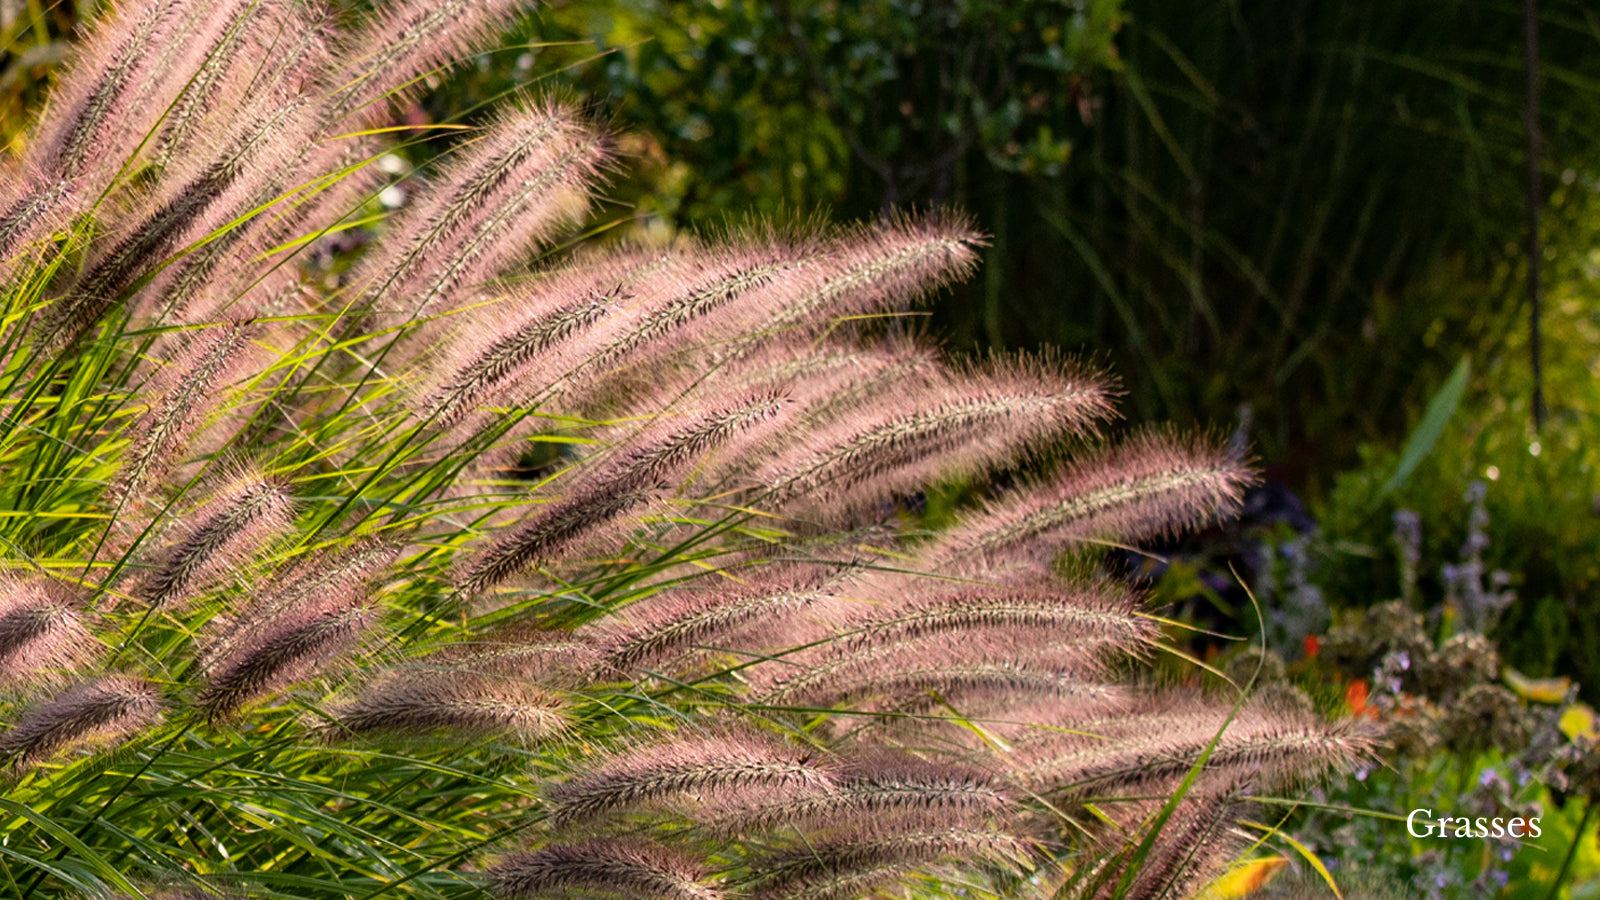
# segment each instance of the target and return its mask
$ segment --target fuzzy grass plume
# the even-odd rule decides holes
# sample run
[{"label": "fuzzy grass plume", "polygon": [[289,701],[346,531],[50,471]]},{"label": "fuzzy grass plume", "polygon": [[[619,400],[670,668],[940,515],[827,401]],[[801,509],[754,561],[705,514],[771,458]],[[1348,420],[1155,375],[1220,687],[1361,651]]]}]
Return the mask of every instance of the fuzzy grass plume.
[{"label": "fuzzy grass plume", "polygon": [[[27,900],[86,896],[463,897],[853,898],[920,887],[1011,896],[1042,866],[1113,874],[1135,900],[1205,883],[1231,849],[1227,820],[1249,792],[1172,817],[1172,834],[1216,849],[1175,857],[1161,842],[1138,873],[1119,866],[1142,809],[1105,815],[1121,794],[1168,797],[1214,741],[1205,781],[1287,791],[1367,756],[1370,736],[1292,706],[1154,688],[1140,671],[1167,639],[1142,597],[1096,563],[1096,552],[1229,516],[1253,472],[1211,441],[1166,430],[1115,438],[1111,377],[1048,354],[963,361],[893,320],[973,271],[985,240],[961,214],[940,210],[848,226],[764,224],[662,240],[592,228],[614,141],[579,104],[526,93],[426,129],[392,115],[527,10],[515,1],[403,0],[336,14],[307,0],[124,0],[91,27],[31,130],[0,165],[0,610],[0,756],[6,764],[0,883]],[[922,491],[952,479],[990,497],[933,533],[911,510]],[[399,160],[417,162],[396,209],[376,200]]]}]

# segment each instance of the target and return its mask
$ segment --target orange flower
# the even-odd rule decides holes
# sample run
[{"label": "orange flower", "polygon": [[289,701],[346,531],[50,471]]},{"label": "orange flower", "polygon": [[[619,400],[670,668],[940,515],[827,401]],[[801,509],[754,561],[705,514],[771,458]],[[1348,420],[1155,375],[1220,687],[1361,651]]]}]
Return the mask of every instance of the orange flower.
[{"label": "orange flower", "polygon": [[[1367,682],[1363,679],[1354,679],[1346,686],[1345,698],[1354,716],[1361,716],[1369,713],[1368,701],[1369,691]],[[1370,711],[1375,714],[1376,709]]]}]

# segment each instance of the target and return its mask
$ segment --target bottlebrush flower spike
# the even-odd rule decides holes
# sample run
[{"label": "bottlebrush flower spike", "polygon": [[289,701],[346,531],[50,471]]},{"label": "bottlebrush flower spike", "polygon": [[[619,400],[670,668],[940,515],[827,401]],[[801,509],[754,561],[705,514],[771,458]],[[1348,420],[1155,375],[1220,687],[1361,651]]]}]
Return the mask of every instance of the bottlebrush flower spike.
[{"label": "bottlebrush flower spike", "polygon": [[255,699],[308,676],[324,661],[352,647],[373,621],[373,611],[364,600],[353,602],[342,599],[333,602],[312,600],[277,612],[273,619],[242,635],[232,652],[219,656],[195,702],[212,719],[224,718]]},{"label": "bottlebrush flower spike", "polygon": [[287,530],[293,522],[293,505],[286,484],[274,479],[263,479],[257,473],[244,472],[230,480],[200,511],[182,539],[175,544],[149,579],[140,586],[140,596],[154,607],[184,600],[214,581],[222,573],[240,564],[272,537]]},{"label": "bottlebrush flower spike", "polygon": [[939,566],[1012,554],[1031,559],[1044,559],[1070,545],[1099,540],[1128,542],[1191,528],[1236,513],[1244,489],[1255,477],[1247,465],[1224,449],[1204,440],[1149,431],[1097,456],[1074,464],[1053,479],[990,504],[940,536],[923,555],[929,565]]},{"label": "bottlebrush flower spike", "polygon": [[618,839],[595,839],[578,843],[553,844],[535,852],[512,854],[489,871],[490,894],[508,900],[595,894],[606,896],[650,898],[654,900],[721,900],[724,894],[706,883],[705,866],[680,851],[645,841]]},{"label": "bottlebrush flower spike", "polygon": [[1024,653],[1019,660],[999,650],[995,636],[984,640],[974,635],[964,635],[960,641],[948,642],[913,641],[884,645],[814,663],[794,675],[777,681],[758,694],[763,704],[831,708],[873,700],[894,703],[934,690],[942,696],[958,696],[970,690],[1006,690],[1023,694],[1033,693],[1078,698],[1087,704],[1112,702],[1126,695],[1120,687],[1101,682],[1102,673],[1078,650],[1050,654]]},{"label": "bottlebrush flower spike", "polygon": [[68,591],[42,576],[24,577],[0,576],[0,690],[8,690],[42,680],[54,680],[64,671],[86,665],[96,657],[100,644],[88,633]]},{"label": "bottlebrush flower spike", "polygon": [[582,263],[547,274],[526,285],[512,288],[506,297],[495,302],[490,316],[471,316],[451,339],[449,348],[430,363],[437,372],[418,413],[441,429],[454,425],[479,402],[498,395],[526,377],[536,365],[546,361],[551,350],[591,326],[631,298],[633,271],[644,268],[655,254],[638,248],[586,257]]},{"label": "bottlebrush flower spike", "polygon": [[1024,843],[1012,836],[987,828],[940,827],[936,819],[919,830],[904,831],[865,826],[852,833],[822,841],[809,841],[803,847],[769,856],[752,864],[755,898],[826,900],[864,895],[917,869],[946,859],[968,863],[975,858],[1010,867],[1023,866],[1029,855]]},{"label": "bottlebrush flower spike", "polygon": [[585,340],[570,348],[550,374],[570,400],[586,398],[598,382],[620,369],[637,371],[666,356],[684,356],[713,342],[712,337],[728,337],[738,332],[749,307],[769,316],[784,304],[789,296],[772,288],[783,284],[799,269],[806,247],[791,240],[770,236],[744,239],[724,247],[691,247],[670,255],[639,279],[634,292],[638,301],[623,305]]},{"label": "bottlebrush flower spike", "polygon": [[1056,583],[1053,579],[1029,578],[1014,584],[939,582],[922,579],[894,580],[867,595],[877,603],[862,605],[872,612],[847,625],[843,643],[853,649],[937,635],[997,629],[1016,633],[1047,632],[1052,643],[1078,645],[1106,655],[1136,655],[1153,646],[1161,634],[1158,623],[1139,614],[1141,603],[1125,589],[1109,581]]},{"label": "bottlebrush flower spike", "polygon": [[[1251,843],[1232,830],[1232,822],[1246,812],[1240,798],[1245,788],[1239,781],[1202,778],[1177,806],[1128,883],[1127,892],[1121,896],[1135,900],[1155,900],[1162,897],[1190,897],[1207,884],[1227,862]],[[1129,861],[1125,852],[1109,859],[1092,877],[1082,880],[1068,897],[1111,900],[1127,874]]]},{"label": "bottlebrush flower spike", "polygon": [[731,837],[758,831],[775,832],[846,828],[868,830],[885,822],[910,820],[947,826],[975,827],[1003,827],[1021,808],[1014,793],[986,772],[955,765],[930,763],[910,757],[879,755],[841,768],[837,785],[826,791],[787,792],[704,806],[696,816],[720,836]]},{"label": "bottlebrush flower spike", "polygon": [[191,341],[182,360],[154,380],[155,397],[135,427],[133,442],[111,494],[116,499],[126,498],[164,476],[182,455],[184,448],[216,401],[218,392],[246,354],[250,338],[249,323],[237,323],[217,328],[207,329]]},{"label": "bottlebrush flower spike", "polygon": [[1176,784],[1220,730],[1222,735],[1207,764],[1210,770],[1242,776],[1269,790],[1305,783],[1332,769],[1347,769],[1372,756],[1373,734],[1351,723],[1328,724],[1311,713],[1279,704],[1257,703],[1224,728],[1226,710],[1190,701],[1200,708],[1185,716],[1175,712],[1176,700],[1169,700],[1165,709],[1143,716],[1126,716],[1104,723],[1105,731],[1086,730],[1101,736],[1099,740],[1065,737],[1033,747],[1015,761],[1014,775],[1038,791],[1107,792],[1140,785],[1163,791]]},{"label": "bottlebrush flower spike", "polygon": [[153,161],[167,170],[194,165],[221,143],[220,136],[234,136],[265,109],[301,95],[327,61],[325,11],[312,6],[254,0],[224,0],[210,3],[180,0],[187,10],[170,42],[163,79],[177,77],[181,91],[160,123],[160,131],[153,142]]},{"label": "bottlebrush flower spike", "polygon": [[826,327],[839,317],[897,311],[932,291],[966,278],[977,263],[976,249],[985,242],[964,218],[947,212],[915,217],[902,216],[844,231],[828,240],[819,253],[792,277],[775,283],[752,309],[758,311],[758,338],[798,329],[814,330]]},{"label": "bottlebrush flower spike", "polygon": [[836,597],[838,575],[825,567],[789,567],[778,573],[756,578],[753,583],[718,584],[666,590],[645,601],[631,605],[585,631],[602,649],[602,671],[613,671],[632,677],[645,670],[668,664],[699,645],[733,633],[761,620],[769,625],[763,632],[776,645],[784,636],[781,628],[772,627],[776,620]]},{"label": "bottlebrush flower spike", "polygon": [[550,819],[557,828],[691,796],[701,803],[768,795],[772,792],[826,791],[833,788],[837,780],[802,748],[754,734],[729,733],[712,736],[689,735],[637,746],[595,764],[550,791]]},{"label": "bottlebrush flower spike", "polygon": [[113,9],[89,35],[52,96],[50,109],[41,120],[29,154],[36,169],[63,177],[84,179],[84,194],[97,195],[114,179],[132,147],[142,138],[166,104],[134,108],[127,101],[139,88],[142,80],[152,75],[151,68],[164,30],[171,27],[178,11],[168,0],[145,0]]},{"label": "bottlebrush flower spike", "polygon": [[767,501],[781,506],[798,502],[810,517],[838,522],[896,492],[915,490],[942,477],[968,477],[1015,459],[1020,453],[1064,432],[1080,432],[1110,413],[1108,386],[1104,377],[1072,370],[1053,371],[1035,360],[998,360],[923,391],[886,393],[856,406],[837,421],[818,425],[793,442],[794,446],[755,476],[770,492]]},{"label": "bottlebrush flower spike", "polygon": [[[95,739],[116,740],[161,719],[157,688],[134,674],[94,677],[102,641],[183,699],[186,715],[128,770],[93,759],[18,781],[18,804],[87,797],[104,813],[65,845],[37,821],[7,830],[7,851],[41,898],[158,851],[161,870],[205,872],[186,884],[347,896],[377,878],[446,894],[477,886],[509,900],[546,896],[845,900],[907,887],[918,893],[1009,893],[1032,888],[1032,840],[1079,871],[1099,850],[1087,803],[1133,834],[1216,736],[1232,706],[1126,677],[1158,635],[1128,590],[1046,577],[1060,551],[1190,526],[1234,509],[1249,469],[1206,440],[1150,433],[1035,482],[1024,476],[951,530],[859,525],[888,500],[1041,461],[1041,448],[1106,418],[1112,381],[1049,357],[959,363],[893,318],[973,267],[984,239],[961,217],[936,212],[847,229],[768,226],[595,251],[552,246],[587,210],[609,160],[605,133],[568,102],[529,99],[450,146],[448,125],[385,114],[521,3],[511,0],[382,0],[350,30],[315,0],[122,0],[61,81],[22,154],[0,159],[0,248],[6,321],[0,454],[7,570],[76,578],[94,593],[94,615],[44,577],[0,578],[0,753],[20,768]],[[1220,738],[1191,800],[1229,783],[1288,784],[1366,757],[1371,736],[1295,708],[1246,703]],[[242,448],[278,478],[241,473],[159,540],[129,536],[150,518]],[[463,822],[541,832],[534,848],[473,875]],[[1134,893],[1187,889],[1198,875],[1158,843]],[[1184,804],[1170,830],[1212,860],[1215,818]],[[207,728],[292,685],[322,717],[272,702],[236,727]],[[535,743],[519,766],[500,740],[434,761],[449,735]],[[31,710],[15,709],[12,687],[75,685]],[[218,833],[243,796],[271,826]],[[356,830],[372,838],[362,853],[303,853]],[[388,612],[400,627],[378,647],[363,640]],[[168,840],[171,822],[197,824],[198,841]],[[315,816],[288,779],[310,773]],[[462,860],[457,876],[412,863]],[[414,785],[420,802],[382,805]],[[649,842],[704,850],[700,860]],[[625,829],[634,839],[577,840]],[[549,579],[510,584],[533,567]],[[1063,831],[1061,810],[1087,828]]]},{"label": "bottlebrush flower spike", "polygon": [[325,76],[328,84],[327,118],[339,131],[356,131],[381,119],[388,109],[385,102],[413,89],[419,77],[477,52],[504,27],[509,20],[532,6],[529,0],[404,0],[383,5],[362,28],[339,36],[330,57],[345,63]]},{"label": "bottlebrush flower spike", "polygon": [[25,186],[18,196],[9,199],[9,204],[0,215],[0,278],[9,275],[9,270],[19,265],[17,261],[26,252],[36,253],[40,242],[52,232],[66,224],[68,213],[76,201],[73,181],[60,178],[38,178],[26,180],[18,173],[17,182]]},{"label": "bottlebrush flower spike", "polygon": [[423,737],[442,731],[457,737],[484,737],[508,733],[530,744],[558,737],[568,729],[569,721],[566,706],[556,694],[513,678],[478,674],[464,671],[423,671],[391,675],[361,693],[357,698],[333,711],[334,721],[320,727],[328,739],[392,734]]},{"label": "bottlebrush flower spike", "polygon": [[394,561],[399,549],[390,543],[369,537],[353,540],[340,551],[310,558],[294,569],[279,576],[266,586],[259,596],[237,613],[225,614],[212,620],[209,636],[201,662],[209,667],[216,667],[223,660],[244,653],[243,646],[261,639],[261,631],[283,621],[283,616],[297,610],[314,610],[321,604],[331,608],[346,608],[358,605],[370,594],[377,579]]},{"label": "bottlebrush flower spike", "polygon": [[381,309],[401,309],[392,324],[443,311],[434,307],[459,285],[481,281],[501,273],[557,229],[580,220],[588,205],[588,192],[607,156],[602,135],[580,121],[572,109],[554,104],[542,104],[497,120],[475,141],[460,149],[457,161],[440,177],[442,189],[400,217],[380,251],[363,262],[351,279]]},{"label": "bottlebrush flower spike", "polygon": [[162,705],[154,685],[144,680],[126,676],[106,676],[82,683],[27,711],[11,729],[0,736],[0,760],[19,768],[44,760],[68,748],[88,743],[108,743],[153,726],[160,721]]},{"label": "bottlebrush flower spike", "polygon": [[592,674],[600,662],[600,648],[570,632],[550,631],[523,625],[495,630],[477,639],[444,646],[418,660],[417,664],[422,670],[432,672],[460,672],[520,680],[554,688],[576,689],[592,683]]},{"label": "bottlebrush flower spike", "polygon": [[525,569],[541,564],[570,549],[578,542],[613,524],[618,518],[648,501],[699,458],[740,435],[770,422],[782,412],[784,404],[777,396],[768,393],[745,397],[706,412],[689,416],[687,424],[672,420],[651,427],[615,455],[599,472],[578,487],[571,498],[553,503],[474,556],[462,571],[458,584],[464,595],[474,596]]}]

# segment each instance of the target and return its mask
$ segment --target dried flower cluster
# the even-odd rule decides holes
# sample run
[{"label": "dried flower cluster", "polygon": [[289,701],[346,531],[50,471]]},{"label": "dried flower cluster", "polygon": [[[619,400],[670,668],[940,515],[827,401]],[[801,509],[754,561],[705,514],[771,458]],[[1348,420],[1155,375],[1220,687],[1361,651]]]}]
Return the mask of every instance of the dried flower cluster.
[{"label": "dried flower cluster", "polygon": [[[1221,699],[1143,683],[1136,670],[1164,641],[1160,622],[1107,573],[1062,576],[1055,562],[1229,516],[1252,472],[1214,440],[1152,430],[1047,472],[1040,452],[1066,437],[1094,440],[1112,410],[1109,378],[1050,356],[957,362],[881,323],[975,268],[982,237],[953,213],[894,216],[873,225],[566,249],[611,163],[608,136],[569,103],[519,97],[454,141],[343,274],[324,277],[298,264],[322,234],[358,217],[378,187],[388,111],[419,79],[480,43],[519,4],[398,0],[349,29],[314,2],[128,0],[96,26],[0,186],[0,464],[8,474],[0,605],[0,686],[21,698],[1,709],[0,755],[14,784],[61,817],[90,808],[71,842],[42,829],[28,891],[122,887],[109,860],[138,856],[152,880],[185,882],[175,889],[361,896],[374,884],[437,892],[444,878],[481,884],[497,897],[853,898],[932,878],[1026,894],[1060,868],[1062,897],[1186,897],[1249,841],[1233,822],[1251,790],[1281,791],[1363,758],[1368,738],[1282,701]],[[907,527],[898,505],[937,481],[1035,471],[933,535]],[[323,771],[341,773],[311,805],[280,811],[262,784],[320,784]],[[133,845],[115,821],[140,800],[174,832]],[[417,829],[347,844],[327,836],[343,815],[359,829]],[[400,863],[334,862],[359,846],[392,849]],[[133,771],[83,763],[127,740]],[[1163,805],[1202,757],[1205,769],[1175,808]],[[228,776],[238,796],[181,794]],[[191,843],[206,864],[177,861]]]}]

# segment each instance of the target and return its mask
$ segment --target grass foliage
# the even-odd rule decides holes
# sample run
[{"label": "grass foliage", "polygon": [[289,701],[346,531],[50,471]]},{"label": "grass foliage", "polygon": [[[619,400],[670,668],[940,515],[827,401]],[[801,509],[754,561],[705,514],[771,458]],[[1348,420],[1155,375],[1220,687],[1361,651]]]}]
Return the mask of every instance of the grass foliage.
[{"label": "grass foliage", "polygon": [[[0,722],[0,891],[10,896],[344,898],[585,896],[843,898],[883,891],[1145,898],[1189,895],[1253,838],[1234,823],[1250,790],[1280,792],[1368,754],[1369,736],[1280,698],[1222,699],[1150,684],[1137,673],[1165,638],[1139,597],[1089,567],[1069,579],[1053,563],[1231,514],[1251,470],[1214,440],[1155,430],[1108,448],[1091,439],[1111,412],[1109,379],[1051,357],[957,361],[882,324],[973,269],[982,239],[954,214],[897,216],[857,228],[765,226],[668,244],[577,245],[610,161],[610,138],[576,107],[553,98],[510,96],[402,185],[408,199],[332,270],[320,263],[379,207],[387,142],[421,138],[388,126],[391,105],[519,12],[516,3],[397,2],[355,22],[291,0],[136,0],[108,12],[86,38],[0,180]],[[1038,470],[935,535],[910,528],[894,508],[930,482],[1022,467]],[[1052,472],[1040,452],[1065,437],[1091,438],[1073,463]]]}]

